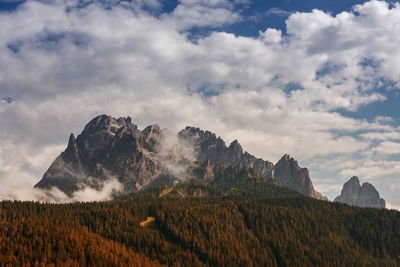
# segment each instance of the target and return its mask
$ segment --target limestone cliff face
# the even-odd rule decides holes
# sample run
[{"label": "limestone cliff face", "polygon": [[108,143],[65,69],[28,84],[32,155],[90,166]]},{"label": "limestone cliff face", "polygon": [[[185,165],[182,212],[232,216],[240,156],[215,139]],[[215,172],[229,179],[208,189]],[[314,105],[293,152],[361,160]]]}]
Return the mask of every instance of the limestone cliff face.
[{"label": "limestone cliff face", "polygon": [[274,166],[272,163],[256,157],[244,151],[236,139],[227,147],[222,139],[211,132],[203,131],[198,128],[191,127],[187,127],[178,134],[181,139],[194,146],[199,162],[208,161],[229,166],[241,166],[245,168],[252,168],[258,174],[265,177],[274,179],[281,184],[303,194],[317,199],[328,200],[314,189],[311,180],[308,169],[304,168],[300,168],[296,161],[288,155],[284,155],[278,163]]},{"label": "limestone cliff face", "polygon": [[237,165],[245,167],[253,168],[255,171],[264,176],[268,176],[274,165],[270,162],[257,158],[250,154],[244,151],[236,139],[227,147],[224,141],[213,133],[201,130],[198,128],[188,126],[185,129],[178,133],[179,138],[185,142],[193,146],[199,162],[203,162],[207,160],[216,163],[232,166]]},{"label": "limestone cliff face", "polygon": [[317,199],[326,200],[321,194],[314,189],[309,173],[308,168],[301,168],[295,160],[288,155],[286,153],[278,162],[274,167],[272,171],[272,176],[276,181],[285,186],[295,190],[303,194]]},{"label": "limestone cliff face", "polygon": [[161,130],[159,126],[155,124],[147,127],[142,131],[134,124],[129,117],[116,119],[106,115],[100,115],[89,122],[77,138],[71,133],[67,148],[54,161],[44,175],[42,179],[35,187],[48,189],[55,186],[69,195],[86,185],[96,188],[101,188],[104,181],[110,178],[115,178],[122,183],[126,191],[137,190],[149,185],[162,183],[173,185],[178,181],[192,179],[207,182],[217,179],[225,182],[233,177],[257,177],[272,178],[281,184],[297,191],[307,196],[323,199],[314,189],[307,169],[299,167],[295,160],[286,155],[274,166],[271,162],[255,157],[244,150],[236,139],[227,147],[225,142],[213,133],[192,127],[187,127],[175,135],[166,130]]},{"label": "limestone cliff face", "polygon": [[207,160],[202,163],[196,167],[191,168],[189,171],[194,178],[199,181],[206,182],[210,181],[214,182],[230,182],[236,179],[251,178],[257,177],[262,178],[260,174],[252,168],[240,166],[241,165],[227,165],[223,164],[215,163],[209,160]]},{"label": "limestone cliff face", "polygon": [[385,200],[381,198],[378,192],[372,184],[366,182],[361,185],[357,176],[352,176],[344,185],[340,196],[336,197],[334,201],[336,202],[340,202],[356,206],[364,207],[385,208]]},{"label": "limestone cliff face", "polygon": [[70,195],[84,184],[88,184],[101,186],[102,181],[114,177],[124,184],[126,190],[130,190],[138,188],[147,184],[160,173],[160,168],[153,159],[151,154],[154,150],[161,133],[157,125],[150,126],[143,131],[139,131],[136,125],[132,124],[130,118],[122,118],[116,119],[106,115],[102,115],[95,118],[87,124],[81,134],[76,139],[72,133],[67,148],[52,164],[46,172],[40,182],[34,187],[43,188],[50,188],[54,186]]}]

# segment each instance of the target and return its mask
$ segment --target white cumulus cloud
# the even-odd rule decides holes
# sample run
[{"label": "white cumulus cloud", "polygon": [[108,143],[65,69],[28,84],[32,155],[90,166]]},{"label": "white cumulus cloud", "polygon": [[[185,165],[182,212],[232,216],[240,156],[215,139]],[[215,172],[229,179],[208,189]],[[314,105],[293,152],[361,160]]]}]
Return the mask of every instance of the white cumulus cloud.
[{"label": "white cumulus cloud", "polygon": [[[130,4],[111,2],[107,7],[95,2],[78,8],[78,0],[45,2],[32,0],[21,4],[15,12],[0,12],[0,98],[13,101],[0,101],[0,156],[0,180],[3,195],[11,185],[36,183],[55,157],[65,146],[70,132],[77,134],[93,116],[105,113],[115,116],[131,116],[140,127],[156,122],[174,132],[189,124],[216,132],[228,142],[237,138],[246,151],[275,162],[284,152],[310,162],[321,162],[313,167],[317,171],[335,170],[342,175],[356,174],[371,177],[398,173],[395,161],[387,168],[371,165],[330,165],[328,155],[354,161],[354,155],[358,155],[368,162],[397,153],[399,129],[392,125],[392,119],[379,117],[374,122],[350,117],[338,111],[354,112],[374,102],[386,101],[385,91],[377,88],[386,87],[390,90],[399,90],[396,86],[400,79],[400,4],[390,5],[383,1],[370,1],[335,16],[319,10],[306,13],[295,12],[286,19],[287,35],[266,25],[256,37],[237,36],[223,31],[221,26],[234,24],[243,18],[235,7],[244,1],[211,0],[207,1],[191,0],[180,1],[176,9],[167,14],[155,15],[152,11],[160,9],[159,2],[134,1]],[[188,38],[193,27],[209,27],[217,29],[193,41]],[[390,199],[391,204],[400,205],[400,200]],[[389,183],[394,179],[381,178]]]}]

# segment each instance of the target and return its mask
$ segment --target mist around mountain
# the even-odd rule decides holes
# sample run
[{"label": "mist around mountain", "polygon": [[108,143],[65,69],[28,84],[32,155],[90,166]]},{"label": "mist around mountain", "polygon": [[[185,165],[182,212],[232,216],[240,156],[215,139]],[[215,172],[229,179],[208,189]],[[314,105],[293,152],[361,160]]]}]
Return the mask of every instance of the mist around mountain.
[{"label": "mist around mountain", "polygon": [[134,192],[152,185],[163,184],[171,186],[184,181],[195,181],[203,183],[215,183],[218,177],[225,177],[221,173],[228,169],[236,174],[240,173],[247,177],[258,177],[262,179],[270,179],[283,186],[287,187],[307,196],[323,200],[327,199],[314,189],[308,170],[300,167],[296,161],[288,155],[284,155],[276,165],[270,162],[254,156],[244,150],[236,139],[228,147],[222,139],[211,132],[188,126],[176,134],[155,124],[149,126],[142,130],[132,123],[131,118],[115,118],[105,115],[100,115],[90,121],[76,138],[71,134],[67,147],[53,162],[40,181],[36,184],[34,188],[50,191],[56,189],[72,199],[81,191],[88,188],[101,191],[112,181],[117,185],[112,193],[116,195],[119,193]]},{"label": "mist around mountain", "polygon": [[[116,119],[103,114],[90,121],[76,138],[71,134],[67,147],[53,162],[35,188],[39,202],[1,201],[0,207],[0,264],[19,266],[51,265],[108,266],[340,266],[400,266],[400,212],[384,209],[373,199],[380,194],[368,182],[360,186],[358,177],[354,177],[344,185],[341,196],[335,200],[351,205],[328,201],[313,188],[308,170],[299,166],[296,160],[285,154],[276,164],[253,156],[244,150],[236,139],[228,147],[223,140],[211,132],[188,126],[177,134],[153,124],[140,131],[129,117]],[[92,194],[98,194],[100,202],[79,202]],[[379,208],[359,208],[352,205],[374,206]],[[76,202],[67,204],[42,203],[49,202]]]},{"label": "mist around mountain", "polygon": [[[308,169],[300,167],[295,159],[286,154],[275,164],[269,161],[256,157],[245,151],[236,139],[227,146],[226,142],[212,132],[189,126],[175,134],[167,129],[162,129],[156,124],[150,125],[141,131],[133,122],[130,117],[117,119],[107,115],[101,115],[92,119],[77,137],[71,134],[66,149],[54,161],[35,187],[39,200],[70,202],[101,192],[94,200],[108,200],[124,194],[141,190],[150,186],[163,185],[172,187],[179,183],[191,181],[206,184],[216,184],[230,176],[237,176],[257,178],[264,181],[270,180],[277,184],[291,189],[305,196],[321,200],[329,200],[320,193],[314,189]],[[352,177],[351,182],[345,183],[341,196],[337,197],[335,201],[363,207],[385,208],[385,202],[373,186],[367,182],[361,187]]]}]

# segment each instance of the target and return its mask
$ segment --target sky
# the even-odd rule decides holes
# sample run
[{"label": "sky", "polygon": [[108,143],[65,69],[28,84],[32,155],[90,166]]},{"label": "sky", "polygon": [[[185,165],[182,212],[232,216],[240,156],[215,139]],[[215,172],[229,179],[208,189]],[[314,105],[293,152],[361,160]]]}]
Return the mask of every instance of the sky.
[{"label": "sky", "polygon": [[400,3],[396,1],[350,1],[306,0],[302,1],[196,0],[167,1],[163,0],[105,1],[63,0],[26,1],[2,0],[0,7],[0,197],[12,190],[31,187],[38,182],[55,157],[65,149],[70,133],[79,134],[90,119],[101,114],[129,117],[141,128],[154,123],[177,132],[188,124],[214,132],[228,143],[236,138],[249,153],[275,163],[286,153],[297,159],[301,166],[308,167],[315,188],[331,200],[340,194],[343,183],[356,174],[362,182],[373,183],[390,208],[400,208],[400,170]]}]

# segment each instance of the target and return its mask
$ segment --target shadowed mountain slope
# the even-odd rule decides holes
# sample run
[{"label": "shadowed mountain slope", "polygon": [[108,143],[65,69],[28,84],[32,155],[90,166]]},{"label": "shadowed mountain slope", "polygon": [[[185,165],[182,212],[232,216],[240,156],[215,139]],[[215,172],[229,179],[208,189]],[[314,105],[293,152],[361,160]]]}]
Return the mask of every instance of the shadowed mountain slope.
[{"label": "shadowed mountain slope", "polygon": [[[304,195],[319,199],[325,198],[313,188],[309,173],[306,168],[300,168],[295,160],[286,155],[275,165],[270,162],[254,156],[243,150],[242,146],[235,139],[228,147],[222,139],[211,132],[188,126],[176,135],[156,125],[151,125],[140,131],[137,126],[131,122],[131,118],[115,118],[105,115],[100,115],[89,122],[77,138],[71,133],[66,150],[58,156],[35,187],[46,189],[56,187],[70,196],[75,192],[87,186],[100,190],[108,179],[117,179],[123,186],[125,191],[135,191],[147,186],[161,184],[172,185],[182,181],[194,180],[209,183],[217,179],[223,181],[226,175],[236,176],[241,173],[246,177],[261,177],[273,179],[280,184],[295,190]],[[226,168],[231,166],[236,168]]]}]

